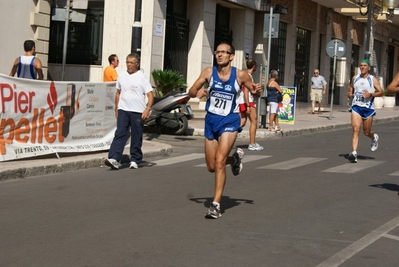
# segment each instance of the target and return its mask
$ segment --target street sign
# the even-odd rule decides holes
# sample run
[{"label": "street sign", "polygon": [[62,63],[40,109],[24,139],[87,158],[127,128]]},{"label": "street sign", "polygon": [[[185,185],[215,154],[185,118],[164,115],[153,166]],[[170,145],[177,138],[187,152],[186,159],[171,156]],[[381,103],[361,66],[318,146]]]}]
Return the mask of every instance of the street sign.
[{"label": "street sign", "polygon": [[88,5],[88,0],[74,0],[70,3],[72,3],[72,9],[87,9]]},{"label": "street sign", "polygon": [[[334,99],[334,94],[336,70],[336,65],[337,57],[340,58],[345,54],[345,45],[342,41],[337,39],[330,40],[326,47],[326,51],[329,56],[333,58],[333,71],[332,80],[331,95],[331,99]],[[332,119],[333,107],[333,100],[331,100],[330,115],[329,119],[331,120]]]},{"label": "street sign", "polygon": [[329,56],[333,58],[335,56],[340,58],[345,54],[346,48],[345,50],[345,45],[342,41],[337,39],[330,40],[326,47],[326,51]]},{"label": "street sign", "polygon": [[[75,22],[84,23],[86,18],[86,10],[70,10],[70,20],[71,22]],[[67,15],[67,10],[64,8],[54,8],[53,11],[52,20],[55,21],[66,21]]]},{"label": "street sign", "polygon": [[[271,38],[278,38],[279,24],[279,14],[272,14],[271,36]],[[269,34],[269,30],[270,24],[269,26],[270,20],[270,14],[265,14],[264,17],[264,23],[263,34],[263,38],[268,38]]]}]

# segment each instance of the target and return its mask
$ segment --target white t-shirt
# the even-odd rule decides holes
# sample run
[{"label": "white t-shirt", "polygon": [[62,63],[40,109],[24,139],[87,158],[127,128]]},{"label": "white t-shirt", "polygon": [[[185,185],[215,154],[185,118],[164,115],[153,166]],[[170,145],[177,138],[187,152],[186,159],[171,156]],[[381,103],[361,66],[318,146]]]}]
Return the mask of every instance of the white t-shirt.
[{"label": "white t-shirt", "polygon": [[120,74],[117,79],[116,86],[117,89],[120,90],[120,96],[118,104],[118,109],[126,111],[136,112],[141,113],[145,110],[146,106],[146,94],[152,91],[153,89],[151,85],[145,75],[140,71],[130,74],[126,71]]}]

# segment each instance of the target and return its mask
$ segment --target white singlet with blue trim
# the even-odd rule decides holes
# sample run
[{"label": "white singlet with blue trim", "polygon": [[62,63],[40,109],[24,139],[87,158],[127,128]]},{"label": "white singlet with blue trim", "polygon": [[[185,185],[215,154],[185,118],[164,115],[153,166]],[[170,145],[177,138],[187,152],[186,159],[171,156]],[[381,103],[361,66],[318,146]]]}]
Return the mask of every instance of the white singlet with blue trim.
[{"label": "white singlet with blue trim", "polygon": [[227,81],[223,81],[219,78],[216,65],[213,69],[209,84],[208,96],[208,100],[206,104],[206,110],[211,113],[222,116],[226,116],[232,113],[239,113],[239,102],[238,102],[241,89],[236,78],[236,68],[234,67],[231,68],[230,76]]},{"label": "white singlet with blue trim", "polygon": [[34,67],[34,63],[35,57],[33,56],[20,56],[19,59],[17,71],[17,75],[19,78],[36,79],[36,70]]},{"label": "white singlet with blue trim", "polygon": [[359,73],[359,75],[354,79],[353,85],[353,89],[354,87],[352,106],[354,105],[367,108],[374,109],[374,104],[373,106],[374,98],[375,97],[364,97],[363,94],[366,90],[370,93],[374,93],[375,91],[374,85],[373,82],[373,77],[374,76],[370,75],[366,78],[362,78]]}]

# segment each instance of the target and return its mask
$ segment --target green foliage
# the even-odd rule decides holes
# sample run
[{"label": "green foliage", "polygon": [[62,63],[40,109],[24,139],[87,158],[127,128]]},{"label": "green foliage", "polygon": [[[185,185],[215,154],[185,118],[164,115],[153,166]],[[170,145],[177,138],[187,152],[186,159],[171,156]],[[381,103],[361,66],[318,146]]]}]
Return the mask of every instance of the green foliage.
[{"label": "green foliage", "polygon": [[159,96],[162,96],[173,90],[179,91],[178,90],[184,89],[187,87],[184,76],[179,73],[179,72],[172,70],[155,70],[152,72],[152,76],[154,80],[156,87],[157,92]]}]

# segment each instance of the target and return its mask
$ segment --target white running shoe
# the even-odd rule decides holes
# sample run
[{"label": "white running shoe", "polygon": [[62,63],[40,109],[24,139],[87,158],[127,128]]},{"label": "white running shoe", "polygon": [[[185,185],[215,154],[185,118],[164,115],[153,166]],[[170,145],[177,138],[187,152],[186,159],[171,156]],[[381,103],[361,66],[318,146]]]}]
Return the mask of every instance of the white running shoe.
[{"label": "white running shoe", "polygon": [[241,172],[243,168],[243,163],[242,165],[241,161],[244,156],[244,151],[240,148],[236,148],[236,150],[233,155],[235,162],[231,167],[233,175],[237,176]]},{"label": "white running shoe", "polygon": [[260,151],[264,149],[264,147],[259,145],[259,144],[255,142],[252,146],[251,144],[249,145],[248,146],[248,150],[256,151]]},{"label": "white running shoe", "polygon": [[130,162],[130,167],[128,168],[133,169],[137,169],[138,167],[137,163],[133,161]]},{"label": "white running shoe", "polygon": [[117,160],[113,159],[106,159],[105,161],[105,165],[109,166],[110,167],[112,168],[110,169],[119,170],[119,162]]},{"label": "white running shoe", "polygon": [[214,204],[211,204],[209,209],[205,215],[205,218],[213,219],[217,219],[221,217],[222,216],[221,211],[221,210],[217,208]]},{"label": "white running shoe", "polygon": [[371,151],[376,151],[378,148],[378,144],[379,136],[376,134],[374,134],[374,140],[372,140],[371,145]]}]

